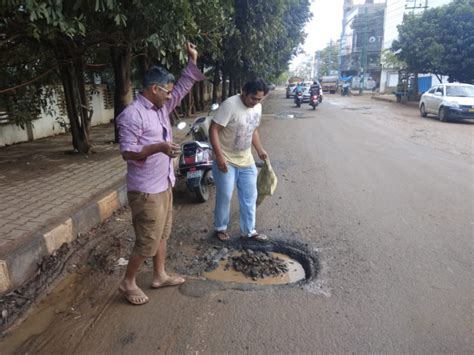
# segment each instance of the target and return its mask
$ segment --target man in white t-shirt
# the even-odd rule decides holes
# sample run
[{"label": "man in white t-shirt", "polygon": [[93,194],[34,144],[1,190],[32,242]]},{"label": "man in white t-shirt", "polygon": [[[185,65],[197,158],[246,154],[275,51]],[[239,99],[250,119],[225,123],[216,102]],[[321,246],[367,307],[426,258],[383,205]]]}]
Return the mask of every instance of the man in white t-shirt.
[{"label": "man in white t-shirt", "polygon": [[230,239],[227,229],[229,224],[230,206],[234,185],[237,185],[240,210],[240,228],[241,236],[264,242],[269,239],[266,235],[259,233],[255,230],[255,222],[257,191],[257,171],[251,151],[252,144],[257,152],[260,159],[265,160],[268,156],[261,144],[257,128],[261,123],[262,108],[261,101],[268,92],[268,87],[262,79],[256,79],[246,83],[242,90],[242,94],[233,96],[224,101],[214,116],[209,131],[210,139],[215,155],[215,160],[213,166],[213,176],[216,187],[216,202],[214,214],[214,222],[216,235],[219,240],[225,241]]}]

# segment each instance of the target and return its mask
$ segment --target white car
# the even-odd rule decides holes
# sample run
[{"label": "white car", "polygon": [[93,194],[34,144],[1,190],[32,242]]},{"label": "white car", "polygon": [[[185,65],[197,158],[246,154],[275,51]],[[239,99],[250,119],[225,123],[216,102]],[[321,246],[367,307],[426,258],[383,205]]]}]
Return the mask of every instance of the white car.
[{"label": "white car", "polygon": [[474,119],[474,85],[457,83],[451,83],[449,84],[442,84],[436,85],[422,95],[419,103],[420,115],[425,118],[428,114],[437,115],[440,121],[447,121],[450,119]]}]

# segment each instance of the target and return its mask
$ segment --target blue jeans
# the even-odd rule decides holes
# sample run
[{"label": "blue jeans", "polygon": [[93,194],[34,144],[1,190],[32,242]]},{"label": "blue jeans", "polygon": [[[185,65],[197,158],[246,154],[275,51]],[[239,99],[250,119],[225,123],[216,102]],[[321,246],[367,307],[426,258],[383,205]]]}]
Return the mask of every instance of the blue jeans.
[{"label": "blue jeans", "polygon": [[212,169],[213,176],[216,188],[216,199],[214,215],[214,223],[216,231],[222,231],[227,230],[229,223],[231,198],[234,190],[234,185],[237,185],[240,211],[240,227],[241,235],[249,236],[255,233],[257,189],[256,183],[257,179],[257,169],[255,165],[247,167],[237,167],[227,164],[228,173],[224,173],[219,170],[215,161],[214,161]]}]

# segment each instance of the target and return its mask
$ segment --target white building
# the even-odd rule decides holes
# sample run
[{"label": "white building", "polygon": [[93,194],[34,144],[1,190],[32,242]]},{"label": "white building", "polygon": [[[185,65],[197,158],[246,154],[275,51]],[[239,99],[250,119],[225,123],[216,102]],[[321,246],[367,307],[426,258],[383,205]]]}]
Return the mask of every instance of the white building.
[{"label": "white building", "polygon": [[[384,25],[384,32],[383,49],[390,49],[394,40],[398,38],[398,31],[397,26],[403,23],[403,15],[406,13],[418,13],[423,11],[426,9],[446,5],[454,0],[386,0],[386,7]],[[380,86],[380,93],[390,93],[395,90],[398,82],[398,71],[390,68],[382,68]],[[440,82],[438,80],[435,75],[424,74],[419,77],[429,77],[432,79],[425,82],[429,85],[434,85]]]},{"label": "white building", "polygon": [[340,75],[344,77],[352,77],[352,88],[355,89],[362,85],[366,89],[373,89],[380,79],[380,57],[383,39],[383,27],[385,4],[385,0],[344,0],[342,27],[339,55],[340,60],[339,64]]}]

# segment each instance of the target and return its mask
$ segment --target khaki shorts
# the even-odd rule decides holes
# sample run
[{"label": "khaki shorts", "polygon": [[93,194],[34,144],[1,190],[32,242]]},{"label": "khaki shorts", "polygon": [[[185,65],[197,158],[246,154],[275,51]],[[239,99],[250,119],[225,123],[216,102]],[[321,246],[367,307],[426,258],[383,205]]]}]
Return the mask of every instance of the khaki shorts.
[{"label": "khaki shorts", "polygon": [[132,191],[128,191],[128,200],[132,213],[132,217],[136,238],[133,251],[140,256],[151,257],[156,255],[160,241],[169,239],[171,233],[172,221],[172,211],[173,201],[172,188],[170,187],[165,191],[155,194]]}]

